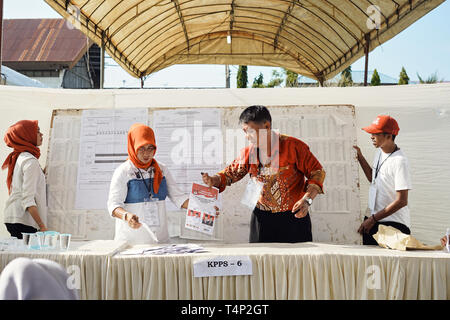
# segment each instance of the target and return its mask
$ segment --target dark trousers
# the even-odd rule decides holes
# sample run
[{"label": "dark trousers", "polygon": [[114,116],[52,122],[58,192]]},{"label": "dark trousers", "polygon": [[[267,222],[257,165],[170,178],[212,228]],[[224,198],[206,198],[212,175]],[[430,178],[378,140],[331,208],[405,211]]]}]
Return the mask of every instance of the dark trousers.
[{"label": "dark trousers", "polygon": [[[380,224],[393,227],[399,230],[403,233],[409,235],[411,232],[409,228],[403,224],[395,222],[376,222],[374,226],[371,229],[368,234],[364,233],[363,234],[363,244],[366,245],[379,245],[373,237],[373,235],[377,233]],[[368,217],[364,217],[364,220],[368,219]]]},{"label": "dark trousers", "polygon": [[18,223],[10,224],[12,223],[5,223],[5,225],[8,231],[11,235],[13,237],[17,237],[18,239],[22,239],[22,232],[27,233],[36,233],[37,231],[38,230],[30,226]]},{"label": "dark trousers", "polygon": [[255,208],[251,217],[249,243],[262,242],[284,242],[289,243],[304,242],[308,242],[312,241],[311,221],[309,213],[303,218],[296,218],[291,211],[273,213],[269,211],[265,211]]}]

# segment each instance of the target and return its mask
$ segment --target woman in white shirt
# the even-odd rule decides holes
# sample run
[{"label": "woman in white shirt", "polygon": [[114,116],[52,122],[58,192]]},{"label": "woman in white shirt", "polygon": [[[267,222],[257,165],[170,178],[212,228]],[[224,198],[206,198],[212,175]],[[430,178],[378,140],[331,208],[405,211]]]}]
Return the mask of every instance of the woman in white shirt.
[{"label": "woman in white shirt", "polygon": [[169,241],[168,225],[166,213],[165,200],[167,196],[179,208],[188,208],[188,195],[183,193],[177,188],[176,183],[165,166],[154,159],[156,148],[154,132],[150,127],[142,124],[133,124],[128,133],[128,152],[129,158],[116,169],[111,182],[108,203],[108,210],[112,217],[116,217],[115,234],[115,240],[125,240],[131,244],[162,243]]},{"label": "woman in white shirt", "polygon": [[38,147],[42,145],[43,136],[36,120],[22,120],[8,128],[4,138],[7,146],[15,149],[8,156],[2,165],[2,169],[8,168],[7,184],[9,195],[4,212],[4,222],[9,233],[14,237],[22,239],[22,232],[34,233],[39,229],[46,232],[47,209],[46,202],[46,187],[45,176],[38,161],[40,155],[40,151]]}]

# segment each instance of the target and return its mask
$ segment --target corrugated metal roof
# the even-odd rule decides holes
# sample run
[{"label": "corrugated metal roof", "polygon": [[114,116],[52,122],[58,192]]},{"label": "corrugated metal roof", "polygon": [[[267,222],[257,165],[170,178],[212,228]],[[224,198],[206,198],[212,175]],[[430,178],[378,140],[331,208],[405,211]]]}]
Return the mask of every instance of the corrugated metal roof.
[{"label": "corrugated metal roof", "polygon": [[3,63],[18,70],[31,69],[35,69],[40,65],[45,65],[52,66],[56,68],[63,67],[67,67],[72,68],[83,55],[92,43],[83,33],[74,28],[70,28],[68,23],[63,19],[4,19],[4,26]]}]

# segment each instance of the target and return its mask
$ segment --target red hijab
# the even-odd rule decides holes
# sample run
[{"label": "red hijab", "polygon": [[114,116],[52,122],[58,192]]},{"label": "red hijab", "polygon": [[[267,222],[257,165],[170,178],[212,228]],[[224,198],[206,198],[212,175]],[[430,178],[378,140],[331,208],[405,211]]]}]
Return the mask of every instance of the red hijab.
[{"label": "red hijab", "polygon": [[155,193],[158,193],[159,187],[162,180],[163,176],[162,172],[156,160],[153,158],[151,162],[146,164],[143,163],[138,159],[137,154],[139,148],[145,145],[150,144],[156,148],[155,138],[153,130],[149,127],[143,124],[136,123],[132,125],[128,133],[128,151],[129,159],[137,168],[146,169],[146,170],[150,167],[154,167],[154,176],[153,189]]},{"label": "red hijab", "polygon": [[7,146],[15,149],[7,157],[2,166],[2,170],[8,168],[7,185],[9,193],[11,193],[11,186],[14,168],[18,157],[22,152],[29,152],[38,159],[40,156],[40,150],[37,146],[38,122],[37,120],[22,120],[9,127],[5,135],[4,140]]}]

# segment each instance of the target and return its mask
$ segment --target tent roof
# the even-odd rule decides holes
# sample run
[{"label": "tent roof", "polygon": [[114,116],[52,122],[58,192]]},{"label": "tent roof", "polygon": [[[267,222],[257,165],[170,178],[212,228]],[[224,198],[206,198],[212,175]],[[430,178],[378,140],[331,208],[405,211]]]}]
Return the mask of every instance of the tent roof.
[{"label": "tent roof", "polygon": [[[278,66],[318,80],[328,80],[365,54],[366,43],[370,51],[393,37],[446,0],[245,0],[44,0],[52,7],[100,46],[104,43],[107,53],[134,77],[142,77],[175,64],[222,64]],[[379,22],[379,29],[372,28],[373,22]],[[231,43],[227,44],[227,36],[231,36]]]}]

